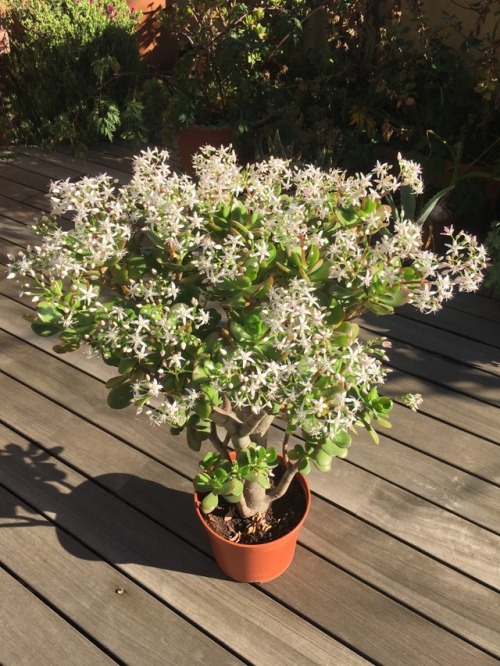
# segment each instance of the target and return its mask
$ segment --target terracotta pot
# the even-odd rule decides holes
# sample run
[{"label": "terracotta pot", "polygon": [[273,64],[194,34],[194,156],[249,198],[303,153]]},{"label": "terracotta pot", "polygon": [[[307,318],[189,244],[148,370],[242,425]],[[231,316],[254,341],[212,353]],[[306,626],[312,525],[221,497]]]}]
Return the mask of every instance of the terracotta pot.
[{"label": "terracotta pot", "polygon": [[241,544],[228,541],[217,534],[206,521],[200,509],[201,501],[196,492],[194,498],[196,512],[204,528],[207,532],[210,540],[212,551],[219,566],[229,577],[239,582],[246,582],[263,583],[274,579],[281,575],[289,566],[293,559],[299,532],[308,514],[311,501],[311,495],[308,481],[299,473],[296,477],[303,488],[306,500],[306,509],[300,521],[289,533],[274,541],[260,544]]},{"label": "terracotta pot", "polygon": [[175,39],[165,27],[158,25],[157,14],[159,10],[168,9],[167,0],[127,0],[128,7],[143,14],[137,28],[137,34],[140,57],[148,66],[164,71],[171,71],[178,57],[178,45]]},{"label": "terracotta pot", "polygon": [[192,158],[203,146],[208,145],[216,147],[226,147],[231,144],[232,136],[232,128],[228,127],[214,127],[191,125],[180,131],[178,135],[178,144],[181,161],[185,169],[190,175],[194,175]]}]

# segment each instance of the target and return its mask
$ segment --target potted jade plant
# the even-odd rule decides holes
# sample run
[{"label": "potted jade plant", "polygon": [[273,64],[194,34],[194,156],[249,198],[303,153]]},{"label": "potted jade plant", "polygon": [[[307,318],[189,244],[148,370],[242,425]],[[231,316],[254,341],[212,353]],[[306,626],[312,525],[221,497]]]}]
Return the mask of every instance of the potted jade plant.
[{"label": "potted jade plant", "polygon": [[[294,166],[276,157],[240,168],[232,149],[206,149],[195,158],[196,179],[170,171],[168,154],[155,149],[136,157],[131,182],[119,189],[108,176],[56,182],[51,187],[52,212],[37,228],[43,236],[40,245],[11,259],[10,277],[20,279],[23,292],[37,303],[32,329],[42,336],[59,335],[56,352],[71,352],[86,344],[118,371],[108,382],[110,407],[120,408],[133,404],[154,422],[186,437],[189,447],[198,452],[204,442],[212,448],[203,457],[194,481],[198,511],[212,536],[216,558],[227,573],[238,580],[266,581],[280,574],[293,556],[294,543],[288,547],[285,562],[266,571],[252,558],[263,551],[267,561],[285,539],[280,530],[291,531],[303,520],[310,493],[304,480],[312,466],[327,473],[335,457],[345,458],[354,432],[363,427],[377,440],[376,425],[386,426],[393,402],[379,392],[385,380],[384,360],[387,345],[383,338],[362,342],[354,319],[365,310],[386,316],[407,302],[424,312],[434,312],[456,290],[473,291],[479,286],[486,252],[468,233],[448,231],[447,253],[442,257],[421,248],[421,227],[407,220],[394,205],[399,188],[422,192],[418,165],[401,158],[396,169],[380,162],[369,174],[349,176],[340,171]],[[267,442],[270,425],[277,419],[282,433],[279,451]],[[219,546],[229,544],[240,551],[225,564]],[[68,212],[74,217],[70,230],[62,230],[57,219]],[[405,396],[408,406],[417,408],[420,397]],[[221,522],[226,532],[217,534]]]}]

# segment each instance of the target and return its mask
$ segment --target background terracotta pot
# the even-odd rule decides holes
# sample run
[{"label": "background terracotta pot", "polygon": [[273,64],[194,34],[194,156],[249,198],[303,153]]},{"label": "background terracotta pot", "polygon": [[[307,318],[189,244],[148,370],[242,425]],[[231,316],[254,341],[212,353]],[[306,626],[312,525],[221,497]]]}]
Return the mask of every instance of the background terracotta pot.
[{"label": "background terracotta pot", "polygon": [[167,0],[127,0],[127,4],[129,8],[142,13],[142,17],[137,28],[137,34],[141,59],[148,65],[154,68],[164,71],[169,71],[173,68],[178,56],[178,45],[174,37],[169,33],[167,29],[158,24],[157,16],[159,9],[168,9],[167,4]]},{"label": "background terracotta pot", "polygon": [[239,582],[256,582],[263,583],[274,579],[281,575],[290,565],[293,559],[299,534],[310,509],[311,497],[309,485],[305,477],[299,474],[295,477],[301,485],[305,495],[306,503],[305,511],[299,523],[288,534],[271,542],[259,544],[241,544],[228,541],[214,532],[205,519],[200,509],[201,501],[196,492],[194,498],[196,512],[209,537],[213,554],[220,568],[231,578]]}]

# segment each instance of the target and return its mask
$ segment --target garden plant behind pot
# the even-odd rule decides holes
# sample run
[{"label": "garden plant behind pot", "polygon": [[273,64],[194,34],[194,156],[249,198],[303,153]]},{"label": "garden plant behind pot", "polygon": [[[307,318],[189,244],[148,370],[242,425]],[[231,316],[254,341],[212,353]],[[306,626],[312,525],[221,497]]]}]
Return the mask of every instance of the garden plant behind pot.
[{"label": "garden plant behind pot", "polygon": [[[60,335],[55,350],[63,354],[87,345],[118,371],[108,382],[110,407],[121,408],[132,403],[159,425],[169,426],[175,435],[185,434],[189,448],[199,452],[204,442],[212,448],[203,457],[194,481],[200,512],[214,529],[218,516],[230,529],[227,539],[247,548],[264,548],[285,538],[278,530],[289,514],[288,501],[296,497],[298,524],[304,517],[308,489],[296,481],[313,467],[328,473],[335,457],[346,457],[353,432],[364,427],[377,442],[376,426],[390,426],[391,399],[379,393],[387,375],[383,365],[388,344],[381,338],[363,342],[353,319],[366,310],[385,316],[408,302],[424,312],[435,312],[456,290],[473,291],[479,286],[486,253],[469,234],[447,230],[447,253],[442,257],[421,248],[421,228],[403,217],[394,204],[394,195],[402,187],[422,191],[418,165],[400,158],[397,168],[378,163],[370,173],[351,176],[337,170],[323,171],[312,166],[295,167],[277,158],[240,168],[232,150],[206,150],[195,158],[196,179],[170,171],[168,153],[150,149],[136,158],[131,183],[119,189],[108,176],[55,183],[51,186],[52,215],[40,223],[41,245],[12,258],[10,276],[20,279],[23,292],[37,303],[32,329],[42,336]],[[279,568],[268,574],[251,565],[246,574],[228,572],[239,580],[267,580],[281,573]],[[282,431],[280,451],[267,444],[268,430],[277,418]],[[75,227],[63,232],[56,219],[71,210]],[[416,409],[421,397],[409,395],[403,401]]]},{"label": "garden plant behind pot", "polygon": [[161,23],[177,40],[180,50],[171,81],[171,95],[166,112],[167,131],[178,133],[181,155],[184,165],[192,175],[192,156],[205,144],[216,146],[250,142],[253,128],[262,124],[284,107],[283,85],[286,81],[285,54],[300,41],[303,29],[302,22],[307,13],[305,1],[265,0],[259,3],[231,1],[222,3],[215,3],[204,0],[188,0],[173,4],[160,14]]}]

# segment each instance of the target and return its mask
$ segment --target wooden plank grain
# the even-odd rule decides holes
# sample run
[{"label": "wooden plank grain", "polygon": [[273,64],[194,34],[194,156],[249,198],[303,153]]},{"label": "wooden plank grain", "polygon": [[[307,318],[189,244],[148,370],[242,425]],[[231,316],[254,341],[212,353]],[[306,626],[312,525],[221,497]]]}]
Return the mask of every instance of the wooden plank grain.
[{"label": "wooden plank grain", "polygon": [[[419,378],[425,381],[481,401],[495,407],[500,407],[500,376],[441,356],[402,342],[398,341],[388,353],[390,367]],[[373,337],[361,328],[360,339],[365,340]],[[392,374],[387,384],[389,387]]]},{"label": "wooden plank grain", "polygon": [[424,396],[424,402],[420,408],[420,412],[451,425],[455,429],[461,429],[488,440],[496,444],[500,443],[499,409],[493,405],[487,404],[468,395],[461,394],[443,385],[438,385],[414,375],[409,375],[395,368],[390,374],[384,388],[384,393],[396,398],[407,393],[418,393]]},{"label": "wooden plank grain", "polygon": [[39,219],[42,212],[40,208],[29,205],[25,202],[17,201],[2,194],[0,197],[0,215],[18,222],[28,225],[34,224]]},{"label": "wooden plank grain", "polygon": [[[16,252],[30,244],[34,244],[39,241],[39,237],[30,226],[5,217],[0,215],[0,248],[3,264],[5,261],[8,244],[13,243],[18,246]],[[0,279],[6,275],[6,271],[2,270]]]},{"label": "wooden plank grain", "polygon": [[[453,522],[453,512],[495,530],[495,494],[483,480],[499,481],[498,435],[498,409],[467,408],[455,391],[439,385],[452,378],[456,389],[472,392],[481,375],[468,375],[466,386],[454,380],[453,369],[432,368],[436,384],[400,373],[392,387],[413,384],[427,387],[422,393],[436,397],[427,412],[415,415],[396,405],[396,422],[407,427],[395,436],[402,442],[382,440],[386,452],[377,459],[375,449],[354,451],[349,464],[340,463],[347,475],[333,494],[319,482],[314,491],[352,513],[343,521],[338,518],[339,509],[319,499],[319,517],[302,541],[326,562],[325,569],[300,548],[298,556],[326,579],[323,593],[334,597],[340,587],[340,608],[346,613],[349,592],[355,598],[348,617],[364,627],[370,614],[361,608],[363,598],[372,615],[385,615],[387,623],[377,629],[390,636],[390,623],[396,624],[395,612],[363,587],[352,586],[351,579],[327,564],[338,543],[323,531],[325,523],[331,524],[330,509],[334,509],[344,537],[352,520],[352,533],[362,540],[368,553],[379,547],[373,566],[362,561],[362,548],[350,547],[353,554],[345,557],[339,564],[383,593],[394,598],[457,635],[496,655],[495,612],[491,612],[495,592],[476,581],[483,580],[493,587],[498,573],[494,554],[498,544],[493,540],[481,541],[485,531],[476,532],[466,521]],[[162,473],[159,463],[145,458],[135,446],[164,461],[172,456],[173,441],[168,441],[162,454],[159,437],[156,433],[146,445],[136,439],[147,436],[143,420],[123,419],[123,424],[94,409],[91,376],[103,376],[96,366],[83,360],[80,364],[91,382],[82,382],[82,391],[68,391],[68,405],[74,414],[65,416],[61,385],[81,382],[74,373],[64,371],[58,378],[56,366],[47,372],[47,382],[38,384],[38,391],[52,394],[49,403],[21,387],[21,397],[13,399],[15,427],[38,436],[36,419],[30,417],[27,427],[21,423],[21,404],[24,399],[38,411],[55,399],[63,411],[54,410],[54,420],[39,426],[46,446],[51,442],[49,429],[53,427],[59,442],[71,442],[72,454],[62,453],[72,465],[81,466],[85,474],[108,469],[108,473],[99,473],[99,482],[161,523],[161,511],[153,502],[162,495],[158,488]],[[373,636],[358,637],[328,600],[323,606],[316,577],[309,581],[313,591],[308,591],[308,571],[305,583],[294,591],[282,587],[275,599],[295,609],[300,616],[310,609],[321,639],[332,634],[363,651]],[[450,633],[432,631],[405,614],[401,631],[410,626],[409,663],[448,663],[445,652],[453,663],[479,663],[486,656],[457,639],[448,644]],[[446,348],[447,327],[451,330],[450,317],[445,327],[424,343],[433,351],[497,375],[495,365],[488,366],[487,345],[472,338],[473,328],[466,321],[464,343],[472,346],[461,356],[459,328],[455,328],[451,346]],[[390,656],[389,639],[378,637],[367,655],[381,663],[395,663],[394,654],[406,660],[405,645],[397,639]],[[86,419],[100,427],[81,427],[89,441],[79,447],[69,433],[81,410]],[[13,377],[19,372],[22,380],[28,384],[39,375],[29,373],[17,355],[4,367]],[[181,510],[174,520],[170,515],[163,523],[188,540],[192,525],[181,526],[186,512]],[[181,453],[177,467],[180,474],[192,474],[192,455]],[[176,492],[189,485],[185,478],[170,470],[166,476]],[[115,435],[132,444],[122,456],[111,442]],[[104,461],[85,461],[104,440]],[[422,662],[416,662],[416,644],[430,641],[423,651]],[[109,472],[114,459],[124,463],[125,473]],[[26,363],[43,364],[42,358],[26,351]],[[449,464],[481,477],[477,480],[454,470]],[[485,421],[477,428],[470,418],[482,414]],[[493,384],[482,389],[495,400]],[[30,203],[44,207],[35,194]],[[384,568],[384,554],[394,559]],[[411,328],[417,321],[402,317]],[[410,338],[411,346],[419,346],[417,338]],[[435,466],[429,455],[443,461]],[[432,573],[424,576],[426,562]],[[439,571],[446,582],[439,585]],[[453,585],[458,599],[453,604]],[[443,509],[426,502],[426,497]],[[10,396],[6,389],[1,400]],[[407,334],[401,327],[401,340]],[[365,506],[373,499],[374,507]],[[301,633],[303,624],[295,625]],[[470,592],[470,605],[465,605]]]},{"label": "wooden plank grain", "polygon": [[[57,537],[67,552],[79,559],[83,558],[80,540],[93,552],[92,560],[112,562],[113,566],[202,629],[209,635],[230,647],[234,653],[244,655],[251,663],[274,665],[277,652],[286,663],[321,664],[342,663],[351,666],[364,663],[363,659],[332,638],[255,588],[226,580],[211,558],[190,546],[92,481],[88,480],[55,458],[48,458],[51,466],[49,473],[37,465],[36,454],[21,444],[24,457],[42,475],[37,484],[27,480],[25,470],[9,464],[9,474],[3,467],[0,473],[4,486],[42,513],[49,511],[58,527]],[[54,483],[44,483],[44,473],[59,476],[59,485],[63,480],[65,493],[54,492]],[[202,527],[198,525],[200,540],[206,539]],[[118,584],[127,591],[131,583]],[[33,567],[26,561],[26,569]],[[6,441],[13,442],[12,435]]]},{"label": "wooden plank grain", "polygon": [[311,483],[315,493],[372,525],[465,574],[496,589],[500,589],[500,537],[411,493],[344,461],[338,460],[328,475],[315,474]]},{"label": "wooden plank grain", "polygon": [[[415,321],[409,322],[407,318],[397,316],[387,317],[377,317],[371,314],[362,316],[361,321],[363,327],[378,335],[384,336],[427,351],[432,353],[441,355],[490,373],[500,376],[500,349],[469,339],[465,339],[457,332],[444,331],[433,326],[432,322],[427,321],[423,322]],[[388,352],[391,357],[394,352]]]},{"label": "wooden plank grain", "polygon": [[86,666],[90,663],[97,666],[115,664],[115,660],[109,657],[27,589],[0,566],[0,588],[2,592],[0,602],[0,662],[5,666],[40,666],[40,664],[70,664],[74,666]]},{"label": "wooden plank grain", "polygon": [[[74,168],[67,164],[54,162],[48,159],[49,154],[38,149],[25,148],[17,146],[12,148],[12,159],[3,163],[3,171],[8,172],[9,167],[13,166],[32,174],[38,175],[42,174],[51,180],[59,180],[69,178],[78,178],[86,174],[85,168]],[[31,176],[26,176],[26,183]]]},{"label": "wooden plank grain", "polygon": [[106,166],[60,153],[52,152],[46,153],[35,147],[14,147],[15,155],[24,155],[41,164],[38,171],[43,171],[45,162],[59,170],[59,173],[71,172],[82,175],[91,176],[98,176],[105,173],[109,176],[117,179],[121,184],[129,181],[130,177],[130,173],[111,166]]},{"label": "wooden plank grain", "polygon": [[357,585],[341,569],[334,569],[322,559],[316,562],[312,553],[303,549],[298,551],[289,575],[296,573],[294,592],[280,589],[279,579],[266,584],[266,589],[272,594],[279,594],[293,609],[300,599],[300,610],[320,626],[335,628],[336,635],[347,642],[354,639],[358,647],[377,663],[387,666],[450,666],[454,664],[499,664],[497,659],[464,642],[416,614],[407,612],[402,605],[389,606],[382,602],[383,596],[374,590],[369,594],[361,584]]},{"label": "wooden plank grain", "polygon": [[1,177],[1,171],[0,173],[0,194],[17,201],[24,201],[32,197],[40,194],[39,190],[33,188],[23,183],[18,183]]},{"label": "wooden plank grain", "polygon": [[[380,446],[375,446],[363,432],[349,452],[349,462],[354,464],[402,488],[428,500],[448,510],[500,535],[499,511],[500,507],[500,487],[487,482],[403,445],[388,437],[381,436]],[[496,464],[500,468],[500,451],[496,451]]]},{"label": "wooden plank grain", "polygon": [[[109,565],[103,562],[69,535],[57,530],[50,522],[38,515],[33,526],[33,511],[9,492],[0,488],[0,506],[2,510],[0,537],[3,557],[11,569],[49,602],[114,656],[127,664],[205,663],[214,665],[221,663],[235,664],[241,662],[227,651]],[[88,654],[88,661],[72,661],[70,651],[78,649],[78,639],[66,636],[68,644],[59,659],[45,663],[94,663]],[[14,506],[16,515],[9,517],[8,512]],[[189,643],[184,639],[189,634]],[[24,520],[24,526],[18,524]]]},{"label": "wooden plank grain", "polygon": [[[108,144],[99,142],[87,151],[86,160],[96,164],[115,167],[128,173],[132,173],[132,161],[134,156],[138,154],[143,150],[158,148],[169,152],[172,169],[176,171],[183,170],[176,146],[172,146],[153,144],[141,145],[134,147],[130,145],[119,143]],[[57,146],[54,152],[60,152],[67,155],[69,151],[63,146]]]},{"label": "wooden plank grain", "polygon": [[[94,165],[98,165],[101,168],[106,168],[116,169],[122,172],[130,175],[132,172],[132,160],[134,155],[140,153],[147,146],[138,146],[134,152],[130,148],[126,149],[121,153],[105,150],[101,147],[87,149],[85,156],[85,162],[90,162]],[[55,154],[64,156],[65,158],[70,157],[69,149],[64,146],[57,146],[55,151],[51,151]]]},{"label": "wooden plank grain", "polygon": [[[303,615],[304,611],[325,631],[340,636],[345,643],[354,644],[369,658],[388,665],[399,663],[402,655],[407,666],[430,663],[445,664],[444,655],[451,655],[459,663],[494,664],[488,656],[409,610],[306,551],[299,549],[297,557],[290,570],[276,582],[263,586],[277,600],[283,600]],[[153,589],[175,606],[188,603],[192,594],[184,575],[192,574],[195,561],[185,547],[179,560],[172,538],[160,532],[143,516],[139,517],[141,528],[131,507],[125,507],[89,481],[79,485],[74,472],[55,462],[64,475],[65,482],[79,496],[56,511],[55,521],[71,532],[75,529],[91,545],[94,552],[99,553],[149,589]],[[246,622],[235,621],[239,627],[239,641],[245,643],[244,653],[254,663],[273,663],[278,648],[281,658],[287,658],[275,635],[272,655],[266,650],[263,627],[268,627],[271,619],[281,620],[280,640],[290,627],[276,605],[273,616],[267,616],[267,607],[272,601],[262,594],[255,608],[260,616],[259,646],[250,643],[254,640],[252,604],[248,598],[245,602],[241,595],[258,594],[254,588],[208,577],[210,570],[197,570],[197,613],[195,618],[192,608],[188,614],[200,623],[200,606],[207,615],[202,624],[214,631],[220,606],[224,606],[223,595],[224,586],[230,585],[233,616],[240,606],[246,610]],[[47,484],[38,484],[36,488],[27,489],[32,505],[47,505]],[[22,496],[24,483],[19,475],[9,474],[6,482]],[[352,663],[337,660],[331,651],[325,663]],[[301,643],[301,633],[294,631],[294,649]],[[397,620],[399,630],[397,635],[392,635],[390,629]],[[226,626],[224,641],[230,641],[229,630]],[[180,597],[178,580],[184,579]],[[421,642],[422,635],[427,637],[425,647]],[[216,607],[207,600],[218,599]],[[308,663],[303,654],[300,663]]]},{"label": "wooden plank grain", "polygon": [[43,173],[34,172],[22,168],[22,167],[19,163],[19,156],[16,161],[0,163],[0,176],[14,183],[17,183],[28,186],[40,192],[47,192],[51,181],[51,177]]},{"label": "wooden plank grain", "polygon": [[[407,408],[396,403],[391,414],[392,429],[390,431],[391,437],[438,460],[445,462],[453,467],[467,472],[497,485],[500,485],[500,451],[497,444],[482,438],[474,433],[454,427],[453,419],[448,423],[424,413],[422,409],[416,413]],[[424,397],[423,409],[433,408],[428,406],[429,399]],[[382,435],[387,432],[384,428],[380,430]]]},{"label": "wooden plank grain", "polygon": [[[451,308],[444,308],[432,316],[432,322],[435,327],[454,333],[458,332],[465,338],[486,344],[496,347],[500,347],[499,323],[494,315],[493,319],[482,318],[479,323],[477,315],[467,312],[455,309]],[[430,315],[425,315],[408,306],[400,311],[400,315],[405,317],[412,321],[426,321]],[[496,310],[497,306],[493,298],[491,304],[492,311]]]},{"label": "wooden plank grain", "polygon": [[471,315],[500,323],[500,299],[489,296],[479,293],[458,293],[453,299],[447,307],[467,313]]},{"label": "wooden plank grain", "polygon": [[[300,543],[330,562],[428,618],[488,652],[500,655],[500,595],[426,555],[325,501],[315,494],[308,518],[300,535]],[[168,475],[156,462],[152,461],[141,470],[140,478],[131,475],[118,491],[120,497],[134,504],[144,512],[191,542],[195,528],[190,501],[186,507],[176,503],[177,511],[166,514],[164,507],[170,504],[169,494],[161,487],[164,483],[171,491],[189,493],[190,483],[186,478],[182,482]]]},{"label": "wooden plank grain", "polygon": [[[131,501],[138,502],[135,498],[146,491],[151,494],[152,498],[156,497],[156,500],[151,499],[150,506],[156,501],[156,505],[160,508],[155,510],[159,515],[162,511],[161,507],[169,505],[167,501],[159,501],[163,494],[153,487],[155,480],[150,471],[152,466],[157,464],[150,461],[147,466],[142,467],[139,472],[141,479],[140,481],[133,473],[133,469],[127,465],[124,469],[123,465],[126,461],[124,455],[121,460],[122,468],[127,474],[115,475],[105,474],[98,477],[100,482],[113,486],[118,493]],[[87,435],[81,426],[79,432],[82,442],[80,449],[88,441],[87,453],[84,452],[76,454],[74,450],[75,442],[71,441],[70,447],[71,451],[69,455],[68,460],[72,465],[90,458],[96,445],[96,438]],[[113,456],[111,450],[108,457],[104,451],[102,454],[99,448],[100,455],[91,460],[86,463],[87,468],[96,473],[97,469],[95,465],[96,461],[102,472],[113,468],[107,466],[105,461],[109,459],[111,461],[119,459],[119,452]],[[457,551],[452,548],[448,548],[454,544],[449,539],[446,529],[442,533],[448,536],[435,535],[435,540],[440,544],[443,551],[449,549],[451,553],[450,558],[454,562],[457,558]],[[352,478],[348,474],[344,483],[334,483],[340,496],[345,503],[345,490],[346,486],[353,487]],[[358,493],[360,490],[359,485],[355,488],[355,492],[358,496],[356,501],[361,505],[365,500],[363,493]],[[481,550],[486,558],[491,557],[491,548],[486,547],[486,544],[481,544]],[[32,398],[31,403],[36,411],[39,411],[38,402],[37,398]],[[59,442],[64,441],[59,433],[60,428],[54,433],[57,437],[55,441]],[[427,531],[430,535],[435,534],[431,524],[431,527],[427,526]],[[22,394],[19,396],[22,404],[25,402],[26,398]],[[392,530],[393,526],[387,526],[384,522],[384,528],[388,531]],[[148,507],[140,503],[141,510],[148,510]],[[184,488],[188,487],[189,483],[185,480]],[[383,508],[386,512],[390,502]],[[375,478],[373,483],[377,484],[380,482]],[[183,520],[182,511],[178,519]],[[412,522],[415,518],[411,517],[408,522]],[[478,566],[482,566],[482,562],[478,561]],[[21,426],[16,420],[16,427]],[[171,521],[170,516],[164,519]],[[416,541],[419,545],[422,539]],[[40,438],[40,427],[38,427],[39,436]],[[436,544],[432,543],[431,550]],[[157,476],[157,482],[161,479]],[[378,523],[374,519],[373,524]],[[72,426],[68,423],[68,428]],[[186,533],[182,536],[186,538]],[[43,410],[46,414],[47,409]],[[45,437],[41,440],[45,441]],[[450,525],[445,525],[446,528]]]},{"label": "wooden plank grain", "polygon": [[301,542],[311,550],[380,590],[461,637],[500,658],[500,594],[474,581],[444,564],[403,543],[389,534],[377,529],[327,502],[315,500],[301,534]]}]

